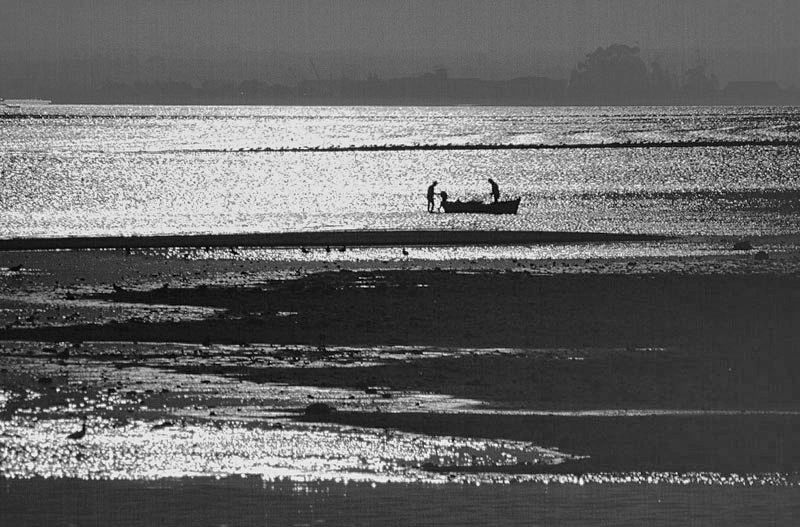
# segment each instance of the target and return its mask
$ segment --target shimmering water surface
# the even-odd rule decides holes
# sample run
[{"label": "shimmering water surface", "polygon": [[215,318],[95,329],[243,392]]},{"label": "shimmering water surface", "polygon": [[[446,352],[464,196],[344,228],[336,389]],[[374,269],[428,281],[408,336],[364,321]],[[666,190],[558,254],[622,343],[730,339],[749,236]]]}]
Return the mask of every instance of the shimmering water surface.
[{"label": "shimmering water surface", "polygon": [[[554,411],[516,410],[482,401],[380,387],[365,390],[252,382],[210,373],[177,373],[198,363],[198,353],[212,353],[217,364],[284,368],[345,367],[370,367],[393,362],[426,361],[442,356],[488,354],[522,355],[540,352],[564,360],[583,360],[586,350],[500,350],[392,348],[365,350],[332,347],[321,359],[318,351],[307,347],[258,346],[251,348],[216,346],[210,350],[195,345],[150,344],[144,349],[128,343],[92,343],[83,348],[90,353],[53,363],[50,354],[31,343],[3,343],[0,347],[0,415],[0,478],[27,479],[36,477],[117,480],[147,480],[177,477],[257,475],[266,480],[477,484],[541,483],[594,484],[666,483],[675,485],[798,486],[798,474],[766,472],[730,474],[705,471],[679,472],[656,471],[578,474],[553,472],[547,468],[588,457],[581,452],[569,452],[524,441],[417,434],[394,429],[305,422],[297,419],[309,401],[326,401],[342,411],[423,414],[505,415],[592,416],[596,418],[632,418],[644,416],[727,417],[739,419],[769,415],[798,416],[792,411],[720,411],[669,409]],[[81,426],[80,416],[86,417],[87,433],[79,441],[66,437]],[[40,381],[32,385],[25,382],[26,375],[39,376]],[[590,350],[594,353],[617,353],[622,350]],[[135,354],[136,364],[126,362]],[[660,353],[667,350],[639,350]]]},{"label": "shimmering water surface", "polygon": [[[592,231],[735,235],[799,233],[800,159],[800,110],[795,108],[667,107],[615,108],[415,107],[195,107],[49,106],[29,109],[31,116],[0,119],[0,237],[124,234],[226,233],[350,229],[494,229]],[[488,197],[487,177],[496,178],[504,195],[523,197],[519,215],[501,216],[426,214],[424,190],[436,178],[452,198]],[[536,146],[582,145],[578,148],[448,150],[448,145],[512,145]],[[355,151],[265,151],[269,149],[351,148]],[[413,148],[374,151],[370,146]],[[442,149],[413,149],[419,145]]]}]

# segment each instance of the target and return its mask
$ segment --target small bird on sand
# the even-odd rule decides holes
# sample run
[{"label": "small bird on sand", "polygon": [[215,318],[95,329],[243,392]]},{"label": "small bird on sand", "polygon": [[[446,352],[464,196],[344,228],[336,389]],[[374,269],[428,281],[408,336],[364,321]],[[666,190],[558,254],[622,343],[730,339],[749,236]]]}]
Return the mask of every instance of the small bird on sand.
[{"label": "small bird on sand", "polygon": [[162,429],[166,428],[171,427],[175,424],[171,421],[167,420],[160,423],[152,426],[151,429],[153,431]]},{"label": "small bird on sand", "polygon": [[86,420],[84,419],[81,430],[72,433],[67,436],[68,439],[75,440],[79,440],[83,438],[86,434],[87,429],[86,426]]},{"label": "small bird on sand", "polygon": [[404,248],[403,247],[402,252],[403,256],[408,256],[409,254],[409,252]]}]

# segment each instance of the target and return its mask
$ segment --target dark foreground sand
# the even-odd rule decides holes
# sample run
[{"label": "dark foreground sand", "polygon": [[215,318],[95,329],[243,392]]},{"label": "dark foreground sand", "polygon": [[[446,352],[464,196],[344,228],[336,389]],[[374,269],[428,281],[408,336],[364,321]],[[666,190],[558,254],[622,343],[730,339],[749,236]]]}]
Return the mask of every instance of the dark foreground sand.
[{"label": "dark foreground sand", "polygon": [[[0,378],[8,390],[41,391],[57,411],[12,397],[2,410],[3,420],[39,412],[41,419],[86,414],[63,405],[62,396],[108,391],[110,380],[99,374],[80,387],[54,377],[57,393],[42,386],[35,365],[48,360],[61,370],[81,364],[108,364],[118,370],[145,367],[184,377],[209,375],[264,386],[319,387],[312,400],[293,400],[294,421],[333,423],[419,434],[523,441],[575,455],[560,465],[471,466],[467,464],[427,463],[419,468],[432,474],[465,474],[489,471],[505,474],[638,474],[633,480],[647,481],[647,474],[777,474],[782,484],[795,482],[800,468],[800,410],[798,341],[800,286],[796,254],[772,255],[768,261],[754,259],[754,251],[709,258],[576,261],[437,262],[407,259],[367,262],[321,256],[319,261],[255,261],[232,254],[223,259],[204,259],[191,252],[116,251],[0,252],[0,342],[13,357]],[[618,500],[620,516],[606,508],[607,521],[638,523],[660,507],[643,492],[608,483],[587,494],[574,485],[578,509],[569,509],[569,497],[539,499],[563,512],[544,516],[546,523],[582,523],[608,499]],[[731,512],[741,502],[761,507],[758,517],[735,513],[727,519],[744,523],[754,518],[797,519],[795,493],[727,494],[715,505]],[[139,406],[125,407],[129,417],[160,422],[180,405],[159,395],[176,389],[170,376],[137,394]],[[692,490],[673,500],[677,520],[714,512],[714,501],[690,505]],[[58,483],[4,482],[8,498],[28,493],[49,494]],[[114,502],[115,486],[88,486],[86,499]],[[446,396],[475,403],[454,410],[413,394]],[[153,343],[190,343],[189,358],[155,350]],[[501,484],[495,492],[519,506],[537,489],[516,494]],[[207,404],[196,419],[228,420],[222,408]],[[167,488],[200,497],[203,483],[172,483]],[[301,415],[308,402],[323,402],[339,411]],[[390,496],[420,501],[413,486],[384,491]],[[459,508],[474,499],[456,490],[443,501]],[[269,500],[293,492],[273,489],[255,492]],[[368,394],[371,399],[359,406],[340,394]],[[320,501],[299,502],[292,518],[310,519],[299,512]],[[25,514],[17,507],[4,512],[16,523]],[[113,352],[89,341],[119,343]],[[230,483],[219,483],[213,492],[230,493]],[[82,498],[65,494],[62,508]],[[378,348],[385,359],[368,358]],[[510,514],[527,517],[512,504]]]},{"label": "dark foreground sand", "polygon": [[567,526],[608,525],[664,526],[673,525],[795,525],[798,515],[796,488],[757,487],[745,489],[721,486],[620,485],[518,485],[508,486],[414,485],[324,484],[263,483],[260,478],[235,478],[218,480],[201,478],[181,481],[141,482],[42,481],[17,481],[2,495],[6,501],[0,506],[0,517],[7,525],[36,526],[45,524],[29,514],[31,510],[51,510],[52,525],[128,525],[132,526],[231,525],[492,525],[496,526],[517,525]]}]

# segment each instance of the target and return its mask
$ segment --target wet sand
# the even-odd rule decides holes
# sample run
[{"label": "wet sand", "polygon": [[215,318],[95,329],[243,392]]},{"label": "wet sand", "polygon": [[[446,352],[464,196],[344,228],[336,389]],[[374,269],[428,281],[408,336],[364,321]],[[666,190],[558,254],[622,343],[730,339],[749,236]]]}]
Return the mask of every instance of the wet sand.
[{"label": "wet sand", "polygon": [[428,231],[362,231],[301,232],[234,234],[182,235],[65,237],[0,239],[0,251],[78,249],[205,247],[273,247],[330,246],[334,247],[349,246],[425,246],[448,245],[508,245],[554,243],[633,241],[660,240],[666,237],[653,235],[592,232],[499,231],[448,231],[444,230]]},{"label": "wet sand", "polygon": [[[35,432],[44,419],[75,429],[86,414],[98,429],[127,433],[179,420],[195,432],[227,422],[233,429],[308,430],[308,426],[343,426],[431,437],[486,438],[535,445],[564,453],[563,463],[502,463],[475,465],[459,459],[407,463],[414,474],[461,478],[460,485],[497,479],[471,479],[477,472],[518,479],[537,493],[536,477],[570,475],[592,481],[600,501],[618,491],[631,500],[618,511],[634,510],[643,492],[626,491],[622,477],[669,488],[678,481],[718,481],[731,474],[744,493],[726,497],[725,507],[750,499],[768,514],[796,517],[787,495],[756,496],[746,491],[748,474],[762,485],[793,485],[800,468],[800,405],[795,380],[800,372],[796,339],[800,325],[798,255],[790,251],[756,260],[756,249],[707,258],[655,258],[557,261],[533,260],[439,262],[405,258],[368,262],[321,253],[318,261],[256,261],[241,257],[233,247],[226,257],[202,258],[198,251],[8,251],[0,253],[0,338],[3,354],[1,411],[5,437]],[[44,494],[46,485],[5,481],[8,497],[30,484]],[[336,411],[303,414],[311,402],[324,403]],[[691,491],[677,500],[686,518]]]}]

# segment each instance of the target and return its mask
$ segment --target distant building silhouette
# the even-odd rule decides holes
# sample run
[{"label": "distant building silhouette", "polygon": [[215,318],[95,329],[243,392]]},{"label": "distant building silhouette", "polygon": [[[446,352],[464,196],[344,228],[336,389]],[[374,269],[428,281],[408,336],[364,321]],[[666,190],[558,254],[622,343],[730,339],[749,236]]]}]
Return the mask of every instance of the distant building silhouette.
[{"label": "distant building silhouette", "polygon": [[781,89],[778,83],[774,81],[733,81],[728,83],[722,91],[721,96],[722,100],[730,104],[779,104],[787,101],[787,93]]},{"label": "distant building silhouette", "polygon": [[314,72],[311,80],[289,68],[295,81],[283,84],[264,81],[273,69],[280,69],[266,57],[248,56],[249,61],[219,63],[200,57],[170,57],[107,53],[62,61],[47,59],[32,66],[9,57],[0,57],[0,92],[7,98],[43,98],[65,103],[198,104],[275,104],[342,105],[363,104],[438,105],[466,104],[485,105],[526,105],[745,104],[800,104],[800,90],[784,90],[773,81],[731,81],[720,91],[718,79],[701,58],[680,75],[672,75],[659,58],[646,63],[638,47],[614,43],[591,51],[572,70],[569,80],[530,75],[503,80],[487,80],[475,77],[457,77],[441,66],[423,74],[385,78],[373,73],[359,79],[355,74],[322,77],[313,60],[297,71]]},{"label": "distant building silhouette", "polygon": [[304,81],[298,87],[298,95],[301,100],[315,100],[320,103],[324,99],[353,103],[436,104],[558,104],[564,102],[566,82],[542,77],[522,77],[504,81],[490,81],[477,78],[451,78],[445,68],[437,68],[434,72],[412,77],[381,79],[372,74],[364,81],[344,80],[318,81]]},{"label": "distant building silhouette", "polygon": [[567,85],[567,80],[553,79],[542,77],[518,77],[504,82],[498,83],[501,94],[501,98],[512,104],[521,104],[530,103],[546,105],[547,104],[556,104],[564,102]]}]

